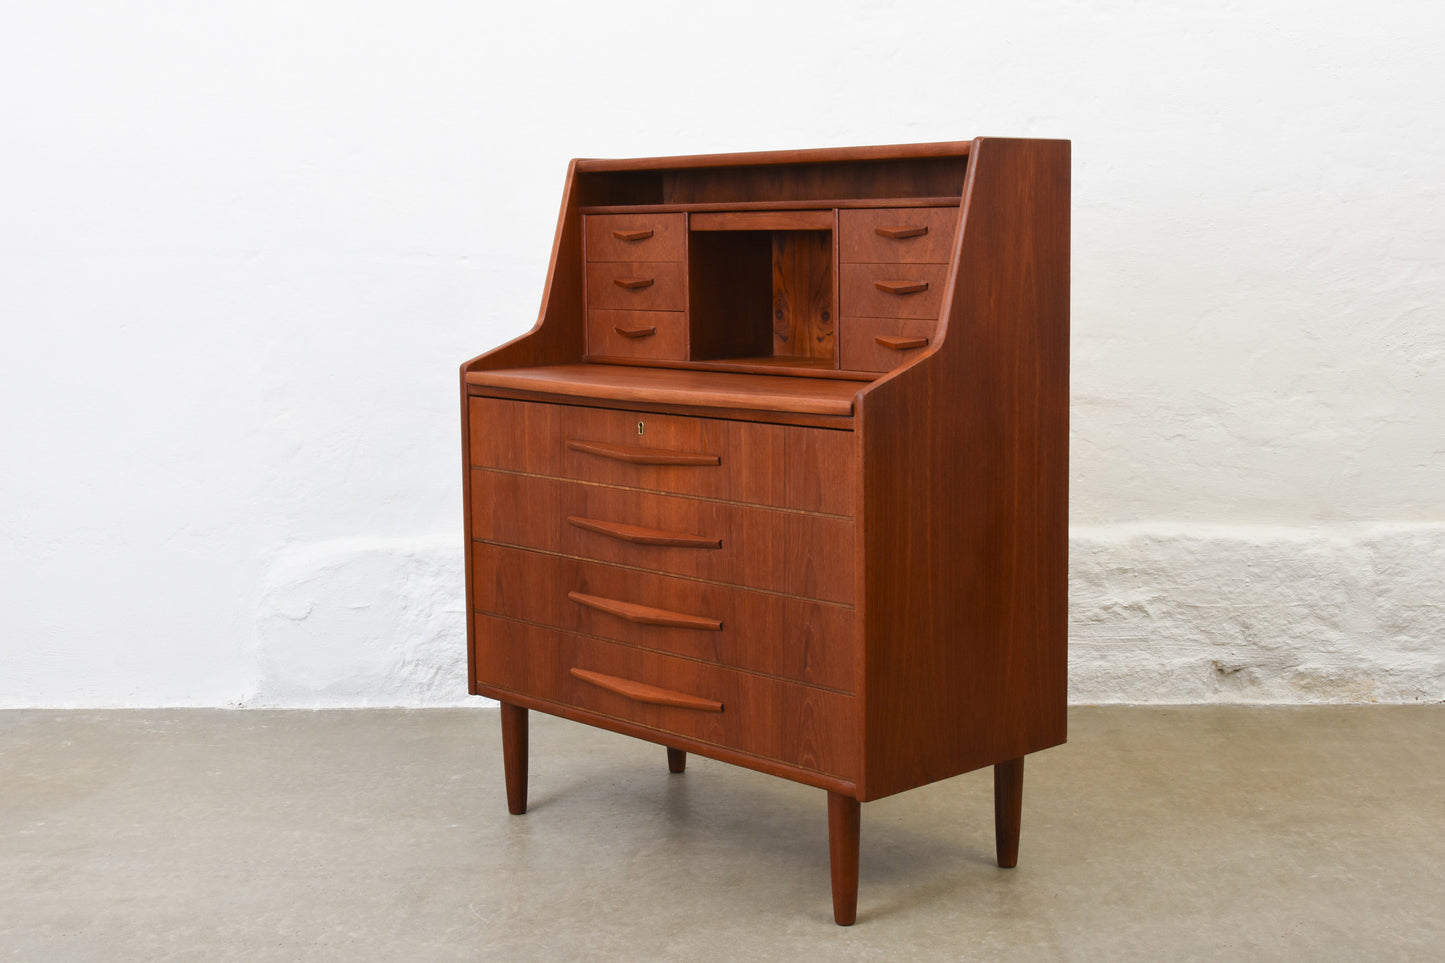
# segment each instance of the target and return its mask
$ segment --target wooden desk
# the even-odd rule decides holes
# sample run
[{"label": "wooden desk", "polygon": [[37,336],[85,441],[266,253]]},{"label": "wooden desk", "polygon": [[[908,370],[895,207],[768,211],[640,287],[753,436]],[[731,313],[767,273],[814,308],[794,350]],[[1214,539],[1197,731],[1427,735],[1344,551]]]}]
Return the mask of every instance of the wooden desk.
[{"label": "wooden desk", "polygon": [[526,811],[527,711],[532,708],[664,745],[674,774],[691,751],[826,790],[835,920],[855,921],[860,803],[986,766],[994,766],[998,863],[1016,864],[1024,755],[1065,741],[1070,144],[980,137],[974,142],[629,160],[577,160],[570,165],[539,320],[529,333],[463,365],[462,394],[470,691],[501,700],[508,806],[515,815]]}]

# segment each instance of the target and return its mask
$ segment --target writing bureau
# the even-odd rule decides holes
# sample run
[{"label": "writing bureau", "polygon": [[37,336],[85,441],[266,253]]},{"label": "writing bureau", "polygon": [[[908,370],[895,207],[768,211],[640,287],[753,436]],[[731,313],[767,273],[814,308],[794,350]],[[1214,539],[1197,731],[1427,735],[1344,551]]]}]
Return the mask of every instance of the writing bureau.
[{"label": "writing bureau", "polygon": [[500,700],[507,802],[514,815],[527,807],[527,710],[537,710],[662,744],[675,774],[689,751],[826,790],[834,918],[845,926],[856,919],[860,803],[993,765],[998,864],[1016,863],[1024,756],[1065,741],[1070,143],[1063,141],[979,138],[967,143],[571,162],[537,324],[525,335],[462,365],[462,396],[470,692]]}]

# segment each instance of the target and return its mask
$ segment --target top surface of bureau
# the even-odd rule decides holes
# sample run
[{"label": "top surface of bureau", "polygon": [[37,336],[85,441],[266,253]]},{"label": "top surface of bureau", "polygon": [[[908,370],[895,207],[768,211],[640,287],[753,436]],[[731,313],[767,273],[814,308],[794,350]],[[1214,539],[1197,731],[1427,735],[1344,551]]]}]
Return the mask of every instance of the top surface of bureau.
[{"label": "top surface of bureau", "polygon": [[570,364],[467,372],[466,384],[479,388],[497,388],[570,398],[586,398],[610,401],[721,408],[849,417],[854,414],[854,398],[862,386],[858,381],[597,364]]}]

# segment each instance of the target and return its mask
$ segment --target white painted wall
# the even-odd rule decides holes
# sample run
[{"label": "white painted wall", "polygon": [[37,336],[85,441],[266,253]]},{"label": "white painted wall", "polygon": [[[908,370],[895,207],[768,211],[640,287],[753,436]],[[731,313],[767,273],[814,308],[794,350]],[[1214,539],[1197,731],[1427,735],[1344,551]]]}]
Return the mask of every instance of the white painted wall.
[{"label": "white painted wall", "polygon": [[1445,699],[1445,68],[1437,50],[1445,18],[1432,3],[925,3],[533,4],[276,2],[98,4],[56,0],[0,5],[0,432],[0,706],[441,704],[464,701],[456,364],[530,326],[535,316],[567,158],[961,139],[978,134],[1069,137],[1074,141],[1073,693],[1081,701]]}]

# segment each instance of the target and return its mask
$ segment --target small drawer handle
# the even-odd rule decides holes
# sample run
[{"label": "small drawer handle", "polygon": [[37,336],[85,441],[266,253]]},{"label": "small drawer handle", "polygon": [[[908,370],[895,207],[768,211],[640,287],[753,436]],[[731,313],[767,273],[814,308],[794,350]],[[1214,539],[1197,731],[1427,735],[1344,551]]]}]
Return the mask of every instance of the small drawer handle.
[{"label": "small drawer handle", "polygon": [[880,345],[895,350],[905,350],[928,346],[929,341],[928,337],[915,337],[880,335],[875,337],[875,342]]},{"label": "small drawer handle", "polygon": [[898,239],[904,239],[926,235],[928,231],[928,226],[918,226],[916,227],[875,227],[875,233],[885,238]]},{"label": "small drawer handle", "polygon": [[567,440],[566,447],[570,450],[638,465],[695,466],[720,466],[720,456],[715,454],[679,452],[663,449],[635,447],[579,440]]},{"label": "small drawer handle", "polygon": [[625,328],[620,326],[614,326],[614,331],[623,337],[630,339],[638,339],[648,337],[653,335],[657,332],[655,326]]},{"label": "small drawer handle", "polygon": [[616,616],[633,623],[669,627],[721,631],[722,625],[720,620],[655,608],[608,598],[573,591],[568,593],[568,598],[582,606]]},{"label": "small drawer handle", "polygon": [[719,549],[722,545],[721,539],[701,535],[648,528],[627,524],[576,516],[568,516],[568,523],[575,527],[633,544],[704,549]]},{"label": "small drawer handle", "polygon": [[875,287],[882,291],[900,296],[922,292],[928,290],[929,283],[923,280],[885,281],[875,281]]},{"label": "small drawer handle", "polygon": [[614,284],[625,289],[632,290],[647,288],[653,285],[656,279],[649,277],[647,278],[613,278]]},{"label": "small drawer handle", "polygon": [[723,703],[634,681],[574,667],[569,670],[571,675],[580,680],[635,701],[662,706],[713,712],[723,712]]},{"label": "small drawer handle", "polygon": [[642,230],[613,230],[612,235],[617,239],[632,242],[644,240],[654,236],[654,231],[650,229],[644,229]]}]

